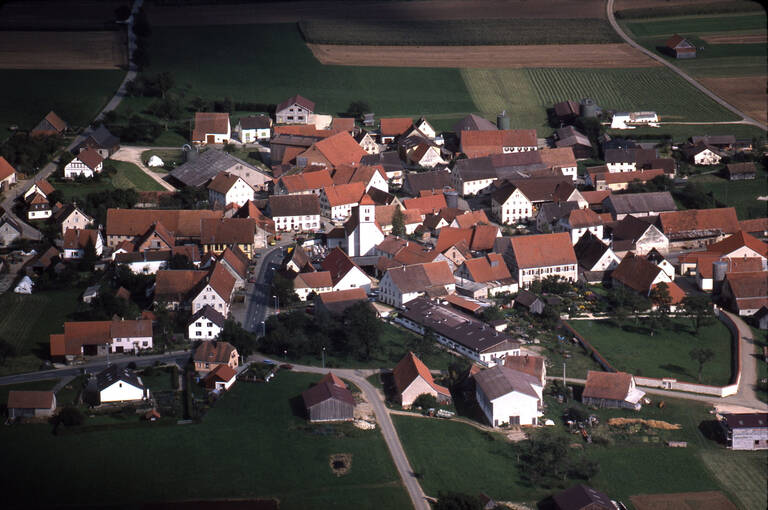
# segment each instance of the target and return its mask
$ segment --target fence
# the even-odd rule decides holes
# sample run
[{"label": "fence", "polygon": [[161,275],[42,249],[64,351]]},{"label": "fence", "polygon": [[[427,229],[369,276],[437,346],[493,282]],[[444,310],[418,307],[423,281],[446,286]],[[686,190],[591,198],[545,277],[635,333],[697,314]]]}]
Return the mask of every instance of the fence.
[{"label": "fence", "polygon": [[[672,378],[657,378],[634,376],[635,382],[639,386],[689,392],[699,394],[726,397],[737,393],[742,371],[740,334],[736,325],[728,314],[715,307],[714,311],[716,316],[725,324],[731,333],[732,343],[732,377],[729,385],[723,386],[702,385],[702,384],[682,382]],[[563,322],[565,327],[606,371],[613,372],[617,371],[588,341],[579,334],[567,323]]]}]

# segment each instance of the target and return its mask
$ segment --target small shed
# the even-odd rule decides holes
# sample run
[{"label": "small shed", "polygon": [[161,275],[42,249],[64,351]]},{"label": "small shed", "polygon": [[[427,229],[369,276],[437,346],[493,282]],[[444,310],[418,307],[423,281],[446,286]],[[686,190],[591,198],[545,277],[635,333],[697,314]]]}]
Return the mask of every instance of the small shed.
[{"label": "small shed", "polygon": [[521,290],[518,294],[514,301],[514,306],[517,307],[523,308],[534,314],[539,314],[543,313],[546,303],[538,295],[526,290]]},{"label": "small shed", "polygon": [[7,407],[9,416],[12,419],[26,417],[49,417],[53,415],[56,409],[56,395],[51,391],[29,391],[13,390],[8,393]]},{"label": "small shed", "polygon": [[208,373],[203,380],[204,386],[209,390],[216,391],[227,390],[235,383],[237,375],[236,371],[227,365],[219,365]]},{"label": "small shed", "polygon": [[18,294],[31,294],[34,286],[34,283],[29,276],[24,276],[17,285],[14,289],[14,292]]},{"label": "small shed", "polygon": [[349,390],[335,384],[328,380],[325,380],[315,385],[301,394],[309,417],[310,422],[352,421],[354,418],[354,411],[355,403],[354,398]]},{"label": "small shed", "polygon": [[82,297],[82,301],[86,303],[91,303],[92,300],[100,294],[100,289],[99,285],[92,285],[94,286],[87,287],[84,292]]},{"label": "small shed", "polygon": [[669,54],[677,59],[681,59],[696,58],[696,47],[680,35],[675,34],[666,41],[664,48]]},{"label": "small shed", "polygon": [[733,414],[723,414],[720,423],[723,429],[728,447],[734,450],[763,450],[768,449],[768,413],[735,413]]},{"label": "small shed", "polygon": [[745,162],[741,163],[729,163],[726,167],[726,173],[729,180],[749,180],[756,179],[757,175],[756,167],[754,162]]}]

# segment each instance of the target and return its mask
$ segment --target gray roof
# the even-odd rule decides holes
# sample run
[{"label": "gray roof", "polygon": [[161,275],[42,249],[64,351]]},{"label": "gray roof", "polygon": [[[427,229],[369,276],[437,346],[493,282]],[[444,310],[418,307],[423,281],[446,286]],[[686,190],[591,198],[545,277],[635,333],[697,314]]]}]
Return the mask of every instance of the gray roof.
[{"label": "gray roof", "polygon": [[609,226],[610,232],[614,240],[631,240],[633,243],[646,233],[647,230],[653,226],[652,224],[640,218],[631,215],[627,215],[623,219]]},{"label": "gray roof", "polygon": [[691,141],[694,145],[700,143],[711,145],[732,145],[736,143],[735,135],[705,135],[703,136],[695,136],[691,137]]},{"label": "gray roof", "polygon": [[582,145],[591,147],[591,143],[588,137],[572,126],[565,126],[567,127],[560,128],[556,130],[556,136],[557,140],[555,144],[558,147],[569,147],[575,145]]},{"label": "gray roof", "polygon": [[200,153],[197,157],[181,165],[172,171],[169,175],[187,186],[194,187],[201,187],[221,172],[227,171],[236,166],[241,165],[249,169],[257,172],[264,173],[262,170],[239,159],[225,152],[214,149],[209,149],[204,152]]},{"label": "gray roof", "polygon": [[266,129],[271,127],[271,119],[263,114],[258,116],[250,116],[244,117],[239,120],[240,124],[243,129]]},{"label": "gray roof", "polygon": [[537,221],[542,221],[548,224],[551,224],[558,221],[562,218],[566,217],[574,210],[579,209],[578,202],[561,202],[556,204],[551,202],[541,204],[537,217]]},{"label": "gray roof", "polygon": [[580,266],[589,270],[594,267],[597,262],[602,258],[606,251],[611,249],[590,231],[587,231],[574,246],[574,251],[577,257]]},{"label": "gray roof", "polygon": [[411,193],[418,196],[420,190],[442,190],[447,187],[453,187],[451,173],[446,170],[433,171],[414,173],[415,172],[408,173],[405,177],[405,183],[404,187]]},{"label": "gray roof", "polygon": [[377,154],[363,156],[360,162],[361,165],[367,165],[372,166],[379,165],[383,166],[385,172],[391,172],[405,169],[404,168],[404,164],[397,151],[387,151]]},{"label": "gray roof", "polygon": [[462,159],[457,161],[454,167],[453,172],[459,175],[462,179],[466,181],[488,179],[497,178],[496,168],[493,165],[490,157],[480,157],[482,158]]},{"label": "gray roof", "polygon": [[676,211],[677,208],[670,192],[664,191],[662,192],[615,194],[610,195],[605,199],[610,205],[615,213],[620,214],[643,213],[655,213],[671,211]]},{"label": "gray roof", "polygon": [[120,143],[119,137],[114,136],[103,124],[87,135],[95,141],[97,145],[103,148],[111,148]]},{"label": "gray roof", "polygon": [[538,395],[532,386],[541,384],[534,376],[500,365],[494,367],[480,372],[474,375],[476,383],[486,397],[490,401],[515,391],[521,393],[538,398]]},{"label": "gray roof", "polygon": [[112,365],[96,375],[96,387],[99,392],[106,388],[119,381],[124,382],[141,389],[145,389],[145,387],[136,373],[126,368],[120,368],[116,365]]},{"label": "gray roof", "polygon": [[193,323],[198,319],[202,317],[207,319],[218,326],[218,327],[223,328],[226,320],[224,316],[209,305],[206,305],[202,308],[191,317],[189,324]]},{"label": "gray roof", "polygon": [[558,510],[582,510],[586,508],[597,510],[610,510],[615,508],[610,499],[607,495],[588,486],[582,485],[577,485],[554,495],[553,499]]},{"label": "gray roof", "polygon": [[115,256],[115,262],[118,264],[125,264],[147,262],[171,261],[172,256],[172,250],[147,250],[143,252],[136,252],[120,253]]},{"label": "gray roof", "polygon": [[[301,394],[306,408],[308,409],[325,401],[331,399],[339,401],[354,407],[355,403],[353,395],[348,389],[337,386],[330,382],[326,381],[317,384],[306,390]],[[344,418],[343,414],[338,418]],[[338,412],[344,412],[340,410]]]},{"label": "gray roof", "polygon": [[489,130],[498,130],[497,126],[492,122],[482,117],[475,114],[469,114],[458,122],[452,127],[452,131],[458,135],[461,131],[480,130],[484,131]]}]

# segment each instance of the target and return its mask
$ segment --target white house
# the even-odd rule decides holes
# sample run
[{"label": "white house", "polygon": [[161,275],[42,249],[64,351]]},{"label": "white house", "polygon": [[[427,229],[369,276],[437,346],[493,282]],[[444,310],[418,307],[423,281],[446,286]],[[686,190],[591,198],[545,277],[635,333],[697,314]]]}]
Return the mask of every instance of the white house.
[{"label": "white house", "polygon": [[370,291],[372,280],[358,265],[353,262],[341,248],[336,247],[329,253],[321,264],[322,270],[330,272],[333,285],[332,291],[349,290],[347,289],[362,288],[367,292]]},{"label": "white house", "polygon": [[361,182],[353,182],[351,183],[324,187],[321,193],[320,198],[321,207],[323,215],[334,220],[346,220],[351,214],[352,208],[357,206],[365,192],[365,184]]},{"label": "white house", "polygon": [[418,166],[424,168],[433,168],[438,165],[444,165],[448,162],[443,158],[439,148],[426,142],[422,142],[406,152],[406,159],[409,164]]},{"label": "white house", "polygon": [[578,276],[577,267],[578,263],[569,234],[565,233],[554,233],[511,237],[508,242],[509,246],[504,254],[504,258],[511,270],[512,275],[517,278],[520,288],[527,288],[534,280],[542,280],[549,276],[559,276],[574,283]]},{"label": "white house", "polygon": [[46,198],[56,189],[45,179],[43,179],[34,182],[32,186],[24,193],[23,197],[26,202],[28,199],[36,193],[41,195]]},{"label": "white house", "polygon": [[696,165],[715,165],[720,163],[722,159],[722,155],[718,153],[714,147],[706,145],[702,143],[698,143],[698,144],[682,149],[683,154],[688,158],[688,160]]},{"label": "white house", "polygon": [[230,302],[235,283],[235,279],[222,264],[217,263],[207,280],[203,282],[200,289],[191,300],[192,310],[194,314],[206,306],[210,306],[225,317],[229,314]]},{"label": "white house", "polygon": [[314,271],[312,272],[300,273],[296,275],[293,282],[294,286],[294,290],[300,301],[306,301],[309,295],[314,293],[315,295],[333,291],[333,283],[330,271]]},{"label": "white house", "polygon": [[100,404],[101,403],[135,401],[146,400],[150,398],[150,394],[149,389],[145,387],[140,377],[130,370],[126,368],[120,368],[116,365],[112,365],[95,376],[95,388],[98,394]]},{"label": "white house", "polygon": [[208,184],[209,202],[212,206],[224,207],[229,204],[234,203],[241,207],[249,201],[254,200],[255,192],[253,188],[244,180],[239,176],[225,172],[221,172]]},{"label": "white house", "polygon": [[8,246],[21,236],[22,231],[20,226],[6,215],[2,215],[0,218],[0,246]]},{"label": "white house", "polygon": [[42,195],[36,193],[29,202],[29,207],[27,215],[29,220],[46,219],[52,217],[52,210],[49,201]]},{"label": "white house", "polygon": [[315,195],[273,195],[269,197],[269,204],[276,231],[291,231],[314,232],[320,231],[322,227],[320,220],[320,216],[321,208],[319,198]]},{"label": "white house", "polygon": [[190,320],[188,327],[188,338],[190,341],[201,340],[216,340],[223,328],[226,320],[225,316],[218,312],[210,305],[206,305],[195,313]]},{"label": "white house", "polygon": [[540,416],[542,416],[541,408],[543,388],[539,379],[532,375],[499,364],[492,368],[478,372],[474,377],[476,384],[476,398],[479,405],[490,424],[494,427],[509,425],[537,425]]},{"label": "white house", "polygon": [[9,188],[16,183],[18,179],[17,174],[15,170],[7,161],[4,157],[0,156],[0,191],[3,191]]},{"label": "white house", "polygon": [[103,168],[103,159],[95,149],[87,148],[74,157],[64,168],[64,179],[73,179],[79,176],[87,178],[92,178],[95,173],[100,173]]},{"label": "white house", "polygon": [[111,339],[110,348],[112,353],[133,352],[146,349],[151,349],[153,345],[153,336],[152,321],[147,319],[142,319],[138,320],[113,320],[109,322],[109,335]]},{"label": "white house", "polygon": [[599,239],[604,238],[603,229],[603,222],[599,215],[590,209],[576,209],[571,211],[567,217],[561,218],[559,225],[561,229],[570,233],[571,241],[574,246],[586,232],[590,232]]},{"label": "white house", "polygon": [[355,141],[357,141],[361,148],[366,151],[366,153],[370,155],[374,155],[379,154],[381,150],[380,146],[376,143],[375,139],[368,131],[362,131],[355,135],[354,134]]},{"label": "white house", "polygon": [[375,204],[368,194],[365,194],[361,200],[359,205],[345,224],[345,231],[347,243],[347,252],[351,257],[371,255],[377,245],[383,241],[385,236],[375,217]]},{"label": "white house", "polygon": [[81,230],[87,228],[94,220],[77,207],[76,203],[66,205],[54,213],[54,218],[61,226],[61,232],[62,236],[70,229],[77,229]]},{"label": "white house", "polygon": [[526,221],[532,218],[533,210],[533,204],[517,186],[509,185],[498,190],[493,193],[491,202],[492,208],[492,214],[503,224],[513,225],[522,221]]},{"label": "white house", "polygon": [[204,385],[207,389],[215,391],[224,391],[229,390],[231,386],[235,383],[237,376],[237,371],[227,365],[219,364],[205,376],[203,380]]},{"label": "white house", "polygon": [[279,124],[310,124],[314,123],[314,115],[315,103],[297,94],[289,98],[285,101],[276,106],[276,122]]},{"label": "white house", "polygon": [[231,130],[229,113],[211,112],[196,112],[194,127],[192,135],[192,142],[195,144],[218,144],[227,143],[231,137]]},{"label": "white house", "polygon": [[129,268],[133,274],[140,274],[144,275],[155,274],[160,270],[168,268],[168,264],[172,257],[172,252],[169,250],[148,250],[141,252],[125,252],[121,248],[112,253],[112,260],[118,265],[125,266]]},{"label": "white house", "polygon": [[74,229],[69,229],[64,233],[63,246],[63,254],[62,258],[66,260],[81,259],[85,255],[85,251],[89,244],[92,246],[97,256],[101,256],[103,252],[104,240],[100,231],[95,229],[84,229],[80,230]]},{"label": "white house", "polygon": [[269,141],[271,136],[272,118],[263,115],[251,116],[244,117],[239,120],[235,130],[239,135],[241,142],[246,143],[253,143],[257,141]]}]

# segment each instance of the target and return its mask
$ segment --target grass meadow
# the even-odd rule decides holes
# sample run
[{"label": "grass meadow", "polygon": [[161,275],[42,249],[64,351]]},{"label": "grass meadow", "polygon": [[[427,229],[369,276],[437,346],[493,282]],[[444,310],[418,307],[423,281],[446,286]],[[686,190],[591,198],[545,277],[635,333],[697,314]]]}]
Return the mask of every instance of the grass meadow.
[{"label": "grass meadow", "polygon": [[768,172],[758,164],[758,172],[757,179],[751,180],[730,181],[726,178],[716,174],[696,175],[689,177],[689,181],[694,184],[705,193],[711,192],[717,200],[735,208],[739,219],[761,218],[766,216],[766,202],[757,200],[761,196],[768,195]]},{"label": "grass meadow", "polygon": [[639,38],[654,36],[670,36],[677,33],[682,35],[693,34],[731,32],[744,32],[765,30],[766,24],[766,15],[746,14],[727,15],[723,14],[716,16],[695,16],[675,17],[657,20],[627,21],[626,25],[633,34]]},{"label": "grass meadow", "polygon": [[[136,416],[135,427],[96,430],[72,429],[53,436],[50,425],[30,425],[1,428],[0,441],[4,446],[4,459],[15,459],[0,466],[0,486],[3,490],[5,505],[29,507],[52,505],[102,505],[119,503],[125,507],[146,501],[160,502],[221,499],[278,498],[282,509],[328,508],[381,509],[405,509],[410,503],[379,430],[361,431],[350,424],[310,425],[298,413],[301,392],[319,379],[318,375],[298,374],[282,371],[268,384],[238,383],[217,402],[200,424],[184,425],[140,422]],[[335,476],[330,467],[329,456],[338,453],[352,454],[351,469],[345,476]],[[125,480],[134,480],[142,473],[152,473],[126,490]]]},{"label": "grass meadow", "polygon": [[72,127],[86,127],[98,112],[114,94],[125,76],[124,70],[12,70],[2,69],[0,73],[0,140],[4,139],[11,133],[7,128],[14,124],[23,129],[31,129],[52,109]]},{"label": "grass meadow", "polygon": [[570,321],[569,324],[579,333],[618,370],[648,377],[673,377],[683,381],[697,382],[698,364],[689,357],[689,351],[698,347],[711,349],[715,354],[714,359],[704,365],[701,384],[727,385],[731,377],[731,335],[728,329],[718,320],[707,326],[702,326],[697,334],[693,334],[689,320],[675,319],[671,328],[656,333],[652,337],[643,326],[635,328],[626,325],[622,328],[616,326],[609,320],[584,320]]}]

